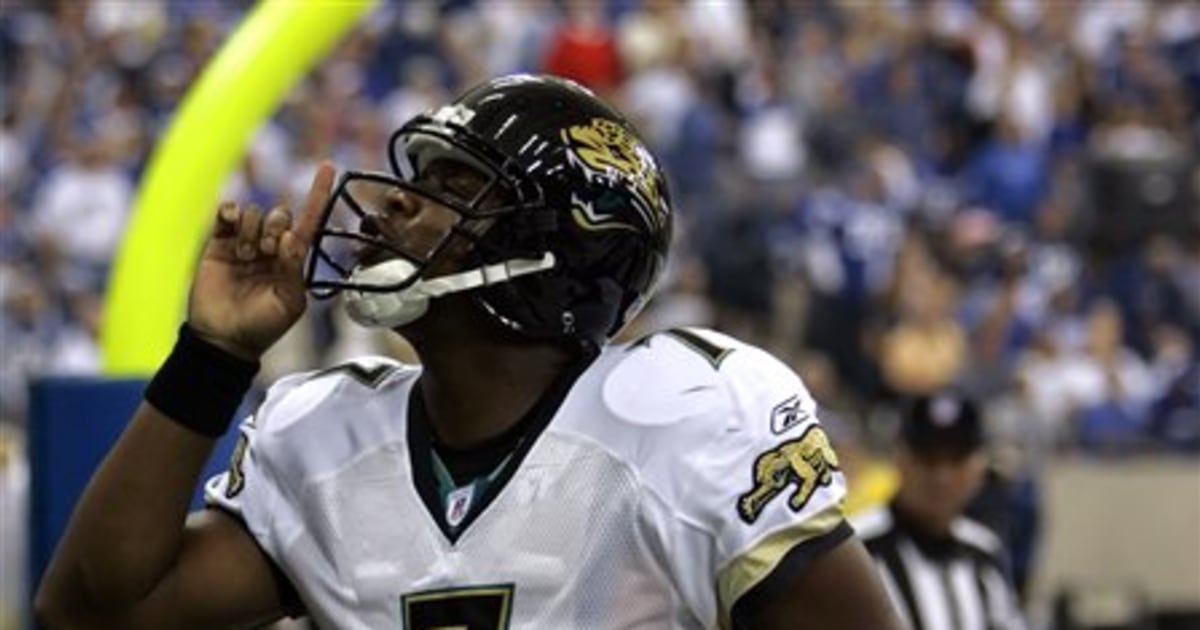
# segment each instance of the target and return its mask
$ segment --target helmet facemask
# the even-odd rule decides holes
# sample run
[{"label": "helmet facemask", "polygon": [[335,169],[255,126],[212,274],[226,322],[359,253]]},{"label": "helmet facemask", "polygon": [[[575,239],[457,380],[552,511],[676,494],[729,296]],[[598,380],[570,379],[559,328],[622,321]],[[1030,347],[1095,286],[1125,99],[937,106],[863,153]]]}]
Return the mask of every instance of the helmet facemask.
[{"label": "helmet facemask", "polygon": [[316,298],[325,300],[345,290],[351,317],[363,325],[388,328],[404,325],[422,316],[433,297],[503,282],[515,277],[548,270],[554,266],[554,256],[547,251],[532,259],[513,257],[462,269],[469,262],[487,260],[488,246],[482,237],[495,223],[505,221],[521,207],[513,182],[484,160],[436,134],[419,130],[407,133],[399,132],[392,137],[392,163],[397,176],[378,173],[350,172],[343,175],[326,206],[306,270],[306,283]]}]

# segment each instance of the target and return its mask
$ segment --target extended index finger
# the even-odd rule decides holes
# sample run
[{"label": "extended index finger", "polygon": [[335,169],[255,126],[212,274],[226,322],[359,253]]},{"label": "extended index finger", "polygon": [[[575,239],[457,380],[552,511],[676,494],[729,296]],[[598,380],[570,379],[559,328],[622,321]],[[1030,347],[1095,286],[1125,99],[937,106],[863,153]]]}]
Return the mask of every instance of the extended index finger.
[{"label": "extended index finger", "polygon": [[336,169],[330,161],[326,160],[319,164],[313,178],[310,189],[305,198],[299,219],[292,231],[293,235],[302,247],[306,248],[310,245],[319,226],[321,215],[330,194],[336,174]]}]

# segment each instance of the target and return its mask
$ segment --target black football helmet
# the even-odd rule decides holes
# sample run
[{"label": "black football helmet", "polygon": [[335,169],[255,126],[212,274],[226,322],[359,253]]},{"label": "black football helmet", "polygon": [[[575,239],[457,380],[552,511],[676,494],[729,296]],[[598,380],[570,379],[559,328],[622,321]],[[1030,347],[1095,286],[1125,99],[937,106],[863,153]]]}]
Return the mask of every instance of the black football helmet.
[{"label": "black football helmet", "polygon": [[[666,179],[658,164],[625,118],[580,85],[552,76],[514,75],[494,79],[471,89],[450,104],[414,118],[393,133],[389,142],[390,174],[352,172],[344,174],[325,211],[306,269],[306,285],[318,299],[349,290],[351,295],[396,294],[437,280],[426,276],[455,234],[471,242],[464,268],[478,276],[469,293],[496,321],[516,332],[536,338],[574,338],[599,345],[617,333],[646,303],[664,266],[671,240],[672,214]],[[432,199],[455,213],[444,233],[415,247],[396,244],[405,238],[378,228],[388,190],[400,189]],[[468,194],[458,195],[446,186],[429,185],[435,165],[448,160],[480,176],[484,182]],[[404,277],[361,274],[364,248],[404,262]]]}]

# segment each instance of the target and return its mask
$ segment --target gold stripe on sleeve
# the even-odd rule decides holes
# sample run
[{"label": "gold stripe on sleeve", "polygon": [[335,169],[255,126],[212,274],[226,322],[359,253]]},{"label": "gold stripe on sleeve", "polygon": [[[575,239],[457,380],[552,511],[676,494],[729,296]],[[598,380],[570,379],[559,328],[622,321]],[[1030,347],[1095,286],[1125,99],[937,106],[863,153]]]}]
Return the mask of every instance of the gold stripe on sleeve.
[{"label": "gold stripe on sleeve", "polygon": [[845,518],[840,504],[835,503],[801,522],[770,534],[754,546],[732,560],[718,573],[716,582],[721,628],[730,628],[729,615],[737,601],[761,581],[772,573],[784,557],[796,546],[834,530]]}]

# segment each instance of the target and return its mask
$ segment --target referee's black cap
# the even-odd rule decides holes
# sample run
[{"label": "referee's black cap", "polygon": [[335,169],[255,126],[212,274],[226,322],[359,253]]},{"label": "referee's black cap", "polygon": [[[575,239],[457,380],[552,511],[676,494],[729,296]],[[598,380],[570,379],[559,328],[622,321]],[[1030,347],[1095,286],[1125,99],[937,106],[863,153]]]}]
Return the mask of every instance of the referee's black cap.
[{"label": "referee's black cap", "polygon": [[917,454],[947,453],[964,456],[982,449],[984,445],[984,428],[977,405],[971,398],[956,390],[947,389],[913,399],[903,420],[901,436],[905,444]]}]

